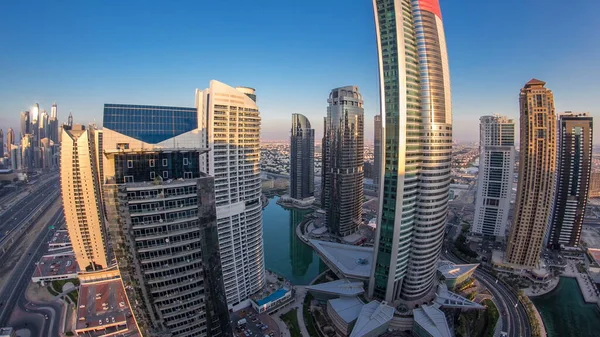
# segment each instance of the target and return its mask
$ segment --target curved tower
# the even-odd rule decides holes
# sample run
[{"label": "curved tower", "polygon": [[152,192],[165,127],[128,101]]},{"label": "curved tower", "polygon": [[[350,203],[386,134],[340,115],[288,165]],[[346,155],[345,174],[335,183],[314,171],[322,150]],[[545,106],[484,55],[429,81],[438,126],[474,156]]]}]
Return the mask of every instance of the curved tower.
[{"label": "curved tower", "polygon": [[326,211],[326,224],[331,232],[340,236],[345,236],[355,233],[362,220],[362,213],[364,168],[364,113],[362,96],[355,85],[332,89],[328,101],[329,105],[325,121],[322,145],[322,206]]},{"label": "curved tower", "polygon": [[309,121],[304,115],[295,113],[292,116],[292,123],[290,143],[290,197],[297,200],[301,200],[314,197],[314,132]]},{"label": "curved tower", "polygon": [[417,304],[428,299],[433,292],[432,287],[443,240],[448,203],[452,138],[452,124],[450,80],[445,38],[438,0],[373,0],[377,35],[382,123],[383,173],[381,180],[379,222],[375,248],[376,256],[369,289],[370,296],[392,302],[398,300]]}]

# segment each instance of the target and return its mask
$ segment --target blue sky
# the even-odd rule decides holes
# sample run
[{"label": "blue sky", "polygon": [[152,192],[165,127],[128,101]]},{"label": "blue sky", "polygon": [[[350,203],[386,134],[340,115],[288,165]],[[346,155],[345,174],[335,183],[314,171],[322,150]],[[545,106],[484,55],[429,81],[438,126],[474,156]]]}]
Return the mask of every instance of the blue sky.
[{"label": "blue sky", "polygon": [[[49,111],[53,100],[59,104],[59,119],[66,119],[69,111],[73,112],[76,122],[101,122],[103,103],[124,103],[193,106],[194,88],[205,88],[212,78],[229,84],[256,87],[263,120],[263,139],[287,139],[291,113],[303,113],[310,119],[320,139],[329,91],[338,86],[359,85],[365,101],[366,139],[372,139],[372,118],[378,111],[377,64],[372,2],[367,0],[241,1],[47,1],[13,1],[2,4],[0,14],[0,128],[18,128],[19,111],[28,109],[36,102]],[[492,1],[470,0],[441,0],[451,70],[455,139],[462,141],[477,140],[478,118],[483,114],[498,113],[518,118],[517,98],[520,87],[532,77],[543,79],[554,92],[557,110],[587,111],[600,119],[600,19],[600,1],[516,0]],[[600,142],[600,130],[594,139]]]}]

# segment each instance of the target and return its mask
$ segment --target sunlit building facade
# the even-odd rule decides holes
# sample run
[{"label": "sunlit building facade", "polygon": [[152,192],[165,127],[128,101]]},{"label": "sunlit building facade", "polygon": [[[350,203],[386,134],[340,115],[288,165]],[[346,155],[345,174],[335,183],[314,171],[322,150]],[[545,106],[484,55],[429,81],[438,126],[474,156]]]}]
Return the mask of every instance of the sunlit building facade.
[{"label": "sunlit building facade", "polygon": [[262,230],[262,213],[260,167],[260,130],[261,120],[254,89],[246,87],[231,87],[223,83],[213,80],[208,89],[196,91],[196,104],[199,114],[198,126],[201,131],[200,138],[204,147],[211,151],[201,156],[200,169],[215,177],[215,186],[218,232],[224,282],[227,301],[230,307],[240,307],[248,305],[250,296],[263,289],[265,282],[265,273]]},{"label": "sunlit building facade", "polygon": [[556,117],[552,90],[545,88],[545,82],[532,78],[521,90],[519,98],[520,110],[520,146],[519,175],[513,221],[509,236],[505,258],[507,263],[526,268],[534,268],[538,266],[541,249],[543,245],[547,226],[551,218],[552,205],[554,201],[554,177],[556,170]]},{"label": "sunlit building facade", "polygon": [[328,100],[329,104],[324,122],[324,134],[322,144],[322,181],[321,204],[326,213],[326,224],[330,232],[341,237],[354,234],[362,222],[362,205],[364,197],[363,183],[364,179],[364,116],[363,99],[357,86],[347,86],[331,90]]},{"label": "sunlit building facade", "polygon": [[417,305],[433,299],[437,265],[442,246],[447,214],[451,174],[452,116],[450,78],[446,44],[440,8],[437,0],[373,0],[379,63],[379,78],[382,133],[382,178],[379,196],[380,201],[375,246],[375,261],[369,285],[369,295],[390,302],[401,301],[409,305]]},{"label": "sunlit building facade", "polygon": [[381,148],[382,140],[382,126],[381,115],[375,115],[374,118],[374,149],[373,182],[376,187],[377,185],[377,191],[379,190],[380,186],[381,177],[382,171],[381,172],[382,166],[382,146]]},{"label": "sunlit building facade", "polygon": [[494,115],[480,117],[480,142],[479,169],[475,213],[472,228],[472,233],[489,238],[502,238],[506,236],[506,232],[514,177],[515,154],[515,124],[513,120],[503,116]]},{"label": "sunlit building facade", "polygon": [[67,228],[77,263],[81,271],[92,271],[106,268],[109,264],[107,255],[106,234],[100,194],[100,183],[98,179],[97,147],[95,143],[94,129],[76,124],[71,127],[62,128],[63,138],[60,156],[60,173],[62,201]]}]

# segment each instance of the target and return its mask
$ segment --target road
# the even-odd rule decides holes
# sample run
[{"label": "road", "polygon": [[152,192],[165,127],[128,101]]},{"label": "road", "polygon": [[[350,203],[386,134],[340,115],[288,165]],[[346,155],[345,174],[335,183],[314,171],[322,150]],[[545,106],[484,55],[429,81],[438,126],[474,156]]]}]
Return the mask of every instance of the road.
[{"label": "road", "polygon": [[[487,288],[492,294],[498,307],[499,312],[502,316],[502,331],[507,331],[509,336],[522,337],[527,337],[531,336],[531,327],[524,306],[519,302],[518,297],[514,294],[512,290],[499,281],[494,277],[481,269],[477,269],[474,274],[475,279]],[[462,260],[448,250],[446,250],[442,257],[455,263],[465,263]]]},{"label": "road", "polygon": [[0,238],[4,237],[8,231],[16,226],[24,219],[53,192],[57,190],[59,186],[53,187],[59,183],[58,176],[45,182],[40,186],[33,189],[31,193],[5,211],[0,216]]},{"label": "road", "polygon": [[[35,264],[45,252],[47,248],[45,244],[49,239],[53,231],[49,229],[50,224],[56,228],[60,227],[64,221],[62,208],[54,214],[48,224],[44,225],[37,237],[25,253],[23,258],[19,261],[15,267],[15,273],[11,279],[7,282],[6,286],[0,294],[0,326],[12,326],[17,329],[26,328],[32,331],[32,337],[36,336],[33,332],[37,331],[41,332],[38,336],[58,336],[61,307],[60,303],[44,303],[39,306],[29,304],[25,298],[25,292],[31,281],[31,277],[35,269]],[[32,313],[37,313],[48,316],[48,320],[43,319],[39,325],[40,320],[38,315],[25,314],[18,317],[10,324],[8,322],[15,306],[24,311],[28,310]]]}]

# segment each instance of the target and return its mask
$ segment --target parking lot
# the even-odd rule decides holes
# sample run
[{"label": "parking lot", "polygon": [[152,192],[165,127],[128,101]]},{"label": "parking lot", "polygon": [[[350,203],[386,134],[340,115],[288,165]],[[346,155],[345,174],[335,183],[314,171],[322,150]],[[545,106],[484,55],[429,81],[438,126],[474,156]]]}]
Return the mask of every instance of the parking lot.
[{"label": "parking lot", "polygon": [[[280,336],[279,328],[270,316],[266,314],[258,314],[250,307],[243,310],[233,313],[231,317],[235,330],[236,335],[240,337],[247,337],[251,336],[256,337],[261,337],[268,336],[273,337]],[[245,319],[245,324],[237,324],[243,322],[244,322]]]}]

